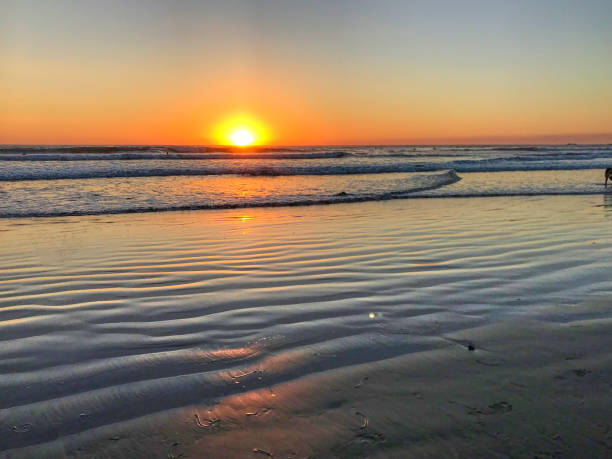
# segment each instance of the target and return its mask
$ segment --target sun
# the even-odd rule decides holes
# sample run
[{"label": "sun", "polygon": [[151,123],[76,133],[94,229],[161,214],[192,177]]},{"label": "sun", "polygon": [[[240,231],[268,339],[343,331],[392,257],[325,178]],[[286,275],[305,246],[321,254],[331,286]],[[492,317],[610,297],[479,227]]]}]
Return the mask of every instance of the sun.
[{"label": "sun", "polygon": [[211,145],[217,145],[232,146],[240,148],[264,145],[270,141],[272,132],[267,124],[261,120],[258,116],[244,112],[229,114],[210,126],[208,137],[212,141]]},{"label": "sun", "polygon": [[237,146],[246,146],[250,145],[254,142],[255,138],[252,133],[245,129],[239,129],[232,132],[230,138],[233,144]]}]

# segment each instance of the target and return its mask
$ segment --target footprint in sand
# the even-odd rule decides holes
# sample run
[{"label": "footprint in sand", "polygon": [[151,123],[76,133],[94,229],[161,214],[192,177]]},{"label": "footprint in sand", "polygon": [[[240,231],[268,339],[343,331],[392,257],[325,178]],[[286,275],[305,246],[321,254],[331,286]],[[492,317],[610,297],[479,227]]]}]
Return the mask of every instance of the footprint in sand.
[{"label": "footprint in sand", "polygon": [[168,459],[178,459],[185,456],[183,453],[179,451],[180,445],[178,442],[174,442],[170,447],[167,455]]},{"label": "footprint in sand", "polygon": [[217,418],[210,418],[203,421],[197,413],[194,415],[195,423],[196,425],[201,428],[211,428],[216,427],[220,424],[221,420]]},{"label": "footprint in sand", "polygon": [[13,432],[20,433],[26,433],[32,430],[32,425],[28,423],[29,424],[25,424],[18,426],[13,426],[12,428]]}]

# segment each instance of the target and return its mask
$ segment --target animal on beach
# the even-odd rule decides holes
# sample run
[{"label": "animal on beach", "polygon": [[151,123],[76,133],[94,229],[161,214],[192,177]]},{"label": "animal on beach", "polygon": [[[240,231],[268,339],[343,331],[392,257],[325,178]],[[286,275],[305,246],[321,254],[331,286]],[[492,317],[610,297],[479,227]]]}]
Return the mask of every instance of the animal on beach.
[{"label": "animal on beach", "polygon": [[608,179],[612,180],[612,168],[607,168],[605,171],[605,185],[607,188]]}]

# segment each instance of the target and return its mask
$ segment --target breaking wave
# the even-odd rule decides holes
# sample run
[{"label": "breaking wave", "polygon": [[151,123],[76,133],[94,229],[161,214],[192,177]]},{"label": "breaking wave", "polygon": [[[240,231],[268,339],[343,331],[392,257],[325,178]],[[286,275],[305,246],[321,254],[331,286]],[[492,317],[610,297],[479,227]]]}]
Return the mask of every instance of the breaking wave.
[{"label": "breaking wave", "polygon": [[118,179],[114,181],[87,180],[58,183],[54,186],[46,186],[46,182],[21,182],[9,192],[0,191],[3,204],[0,208],[0,218],[40,217],[112,214],[207,209],[295,206],[387,200],[405,197],[411,194],[444,187],[461,180],[454,170],[431,174],[390,174],[394,177],[365,176],[335,179],[331,177],[306,177],[300,181],[292,180],[262,184],[259,178],[243,178],[239,184],[231,177],[209,177],[202,183],[194,184],[192,177],[171,177],[160,179],[142,178]]},{"label": "breaking wave", "polygon": [[80,146],[40,147],[6,146],[0,147],[0,181],[44,180],[145,177],[228,175],[261,176],[335,175],[431,172],[453,169],[459,172],[489,172],[588,169],[606,168],[612,166],[612,146],[607,145],[585,146],[488,146],[470,147],[466,146],[346,147],[259,147],[245,151],[230,147],[106,146],[102,147]]},{"label": "breaking wave", "polygon": [[564,160],[548,158],[513,158],[447,161],[443,162],[394,162],[388,161],[320,163],[302,162],[298,164],[291,162],[272,163],[268,161],[253,163],[242,160],[222,161],[176,161],[171,164],[162,164],[155,162],[74,161],[65,164],[13,163],[8,166],[0,163],[0,181],[49,180],[72,179],[185,176],[230,175],[259,176],[339,175],[426,172],[433,172],[451,169],[461,172],[487,172],[598,169],[604,169],[612,165],[612,158],[582,158],[577,159],[573,158]]}]

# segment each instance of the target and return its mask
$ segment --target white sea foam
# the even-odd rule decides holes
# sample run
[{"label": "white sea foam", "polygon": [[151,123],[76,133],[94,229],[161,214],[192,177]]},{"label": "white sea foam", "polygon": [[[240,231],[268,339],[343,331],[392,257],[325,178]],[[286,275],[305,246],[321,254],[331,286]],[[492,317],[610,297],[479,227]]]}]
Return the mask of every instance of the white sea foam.
[{"label": "white sea foam", "polygon": [[612,146],[543,147],[362,147],[262,148],[238,153],[229,149],[223,151],[207,150],[202,147],[62,147],[0,147],[0,181],[38,180],[205,175],[250,175],[255,176],[372,174],[454,170],[461,172],[484,172],[544,170],[597,169],[609,167],[612,163]]}]

